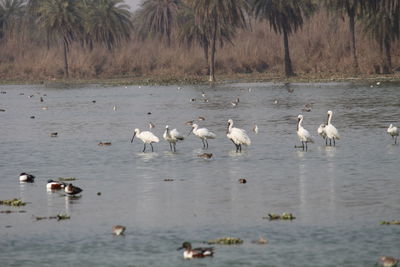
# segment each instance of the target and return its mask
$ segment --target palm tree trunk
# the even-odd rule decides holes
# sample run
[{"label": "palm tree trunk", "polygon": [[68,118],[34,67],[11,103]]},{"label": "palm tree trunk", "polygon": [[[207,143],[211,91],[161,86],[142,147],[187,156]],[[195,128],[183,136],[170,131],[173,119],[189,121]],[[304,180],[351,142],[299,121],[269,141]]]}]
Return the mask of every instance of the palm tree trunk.
[{"label": "palm tree trunk", "polygon": [[384,53],[385,53],[384,57],[383,74],[387,74],[392,73],[391,55],[391,47],[390,38],[386,36],[385,35],[384,42]]},{"label": "palm tree trunk", "polygon": [[285,74],[287,77],[292,76],[294,75],[291,62],[289,48],[288,39],[288,35],[287,31],[284,26],[283,28],[284,46],[284,51],[285,69]]},{"label": "palm tree trunk", "polygon": [[65,78],[69,78],[68,61],[67,55],[68,51],[68,46],[67,42],[64,37],[63,43],[64,53],[64,64]]},{"label": "palm tree trunk", "polygon": [[217,29],[218,23],[217,25],[217,20],[214,20],[214,26],[211,43],[211,50],[210,67],[209,82],[214,82],[216,81],[215,74],[215,61],[216,45]]},{"label": "palm tree trunk", "polygon": [[355,29],[355,16],[354,12],[349,12],[349,27],[351,43],[350,48],[351,46],[351,51],[353,59],[353,69],[355,74],[358,74],[359,72],[359,68],[357,56],[356,52],[356,48]]},{"label": "palm tree trunk", "polygon": [[207,69],[207,75],[209,75],[210,71],[209,59],[208,54],[209,46],[208,41],[205,41],[203,45],[203,50],[206,63]]}]

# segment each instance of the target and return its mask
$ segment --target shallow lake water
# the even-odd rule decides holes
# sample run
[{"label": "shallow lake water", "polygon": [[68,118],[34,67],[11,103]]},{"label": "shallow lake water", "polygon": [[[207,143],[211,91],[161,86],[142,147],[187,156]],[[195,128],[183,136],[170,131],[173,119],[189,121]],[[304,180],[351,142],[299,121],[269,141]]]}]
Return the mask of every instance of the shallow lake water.
[{"label": "shallow lake water", "polygon": [[[395,225],[381,225],[380,221],[400,220],[400,148],[385,131],[391,122],[400,125],[400,90],[397,84],[377,84],[327,83],[305,84],[258,83],[254,84],[227,84],[215,86],[135,86],[107,87],[96,85],[67,88],[60,86],[30,85],[0,85],[0,107],[6,111],[0,113],[0,199],[20,198],[29,204],[19,208],[0,206],[0,210],[27,211],[22,213],[0,214],[0,266],[235,266],[373,266],[381,255],[400,257],[400,227]],[[214,155],[208,160],[197,157],[203,152],[201,140],[191,134],[178,144],[176,153],[169,152],[169,145],[162,138],[166,123],[186,136],[192,128],[184,123],[190,119],[216,133],[217,138],[209,141],[208,152]],[[196,246],[204,246],[204,241],[229,236],[244,239],[244,244],[233,246],[215,245],[215,254],[212,258],[189,260],[182,259],[182,251],[175,250],[186,240]],[[84,190],[79,199],[73,199],[60,192],[46,192],[46,180],[60,177],[77,177],[73,183]],[[234,145],[226,138],[227,121],[231,117],[236,127],[245,128],[253,142],[240,153],[236,153]],[[333,123],[342,135],[334,147],[327,147],[315,130],[325,121],[328,109],[333,111]],[[149,121],[157,126],[152,130],[162,141],[154,145],[155,152],[142,153],[143,143],[137,138],[131,143],[134,128],[148,130]],[[309,145],[307,153],[293,147],[300,144],[296,132],[297,116],[301,112],[304,116],[303,126],[313,134],[316,143]],[[297,219],[290,221],[271,221],[262,218],[269,213],[293,213]],[[35,183],[20,184],[18,178],[21,171],[36,175]],[[53,216],[61,213],[69,214],[70,220],[36,220],[34,216]],[[119,223],[127,227],[125,236],[112,236],[111,226]],[[250,242],[261,237],[266,238],[269,244],[257,245]],[[310,102],[312,106],[310,113],[301,110]],[[253,123],[258,123],[259,134],[252,131]],[[99,146],[98,142],[112,142],[112,146]],[[239,97],[240,101],[236,107],[230,103]],[[247,184],[239,184],[239,178],[246,178]],[[49,137],[50,132],[58,132],[58,137]],[[206,117],[204,121],[197,121],[198,116]]]}]

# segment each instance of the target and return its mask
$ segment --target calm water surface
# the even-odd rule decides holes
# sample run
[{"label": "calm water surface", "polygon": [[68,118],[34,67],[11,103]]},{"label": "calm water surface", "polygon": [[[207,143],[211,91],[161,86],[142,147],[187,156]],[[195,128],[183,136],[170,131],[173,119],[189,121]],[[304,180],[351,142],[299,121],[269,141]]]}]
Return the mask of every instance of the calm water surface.
[{"label": "calm water surface", "polygon": [[[381,255],[400,257],[400,226],[382,226],[379,221],[400,219],[400,149],[385,132],[389,123],[400,124],[400,91],[397,85],[386,84],[376,87],[346,83],[308,84],[291,84],[292,94],[284,84],[230,84],[213,87],[199,86],[138,87],[104,87],[95,85],[76,88],[60,88],[38,85],[1,85],[0,108],[7,110],[0,113],[0,199],[20,198],[29,203],[24,207],[11,209],[27,211],[23,213],[0,214],[0,261],[2,266],[238,266],[373,266]],[[209,152],[215,156],[210,160],[198,159],[197,154],[203,153],[201,140],[192,135],[177,145],[177,153],[172,153],[164,140],[154,146],[156,152],[142,153],[143,144],[137,139],[130,143],[134,128],[147,129],[150,121],[157,125],[152,131],[161,138],[166,124],[186,135],[191,129],[183,123],[199,116],[207,118],[197,123],[215,132],[218,138],[209,142]],[[215,257],[206,259],[183,261],[181,251],[175,250],[185,240],[198,247],[206,240],[229,236],[244,239],[244,244],[237,246],[215,246]],[[48,178],[77,177],[75,184],[84,189],[81,199],[71,199],[60,193],[47,193],[45,186]],[[248,130],[253,145],[236,154],[234,145],[225,137],[228,118],[234,119],[235,126]],[[342,136],[335,147],[325,147],[324,142],[316,133],[319,124],[325,122],[328,109],[334,111],[333,122]],[[296,118],[301,112],[305,118],[302,125],[314,135],[315,143],[309,145],[309,152],[302,152],[293,147],[299,143],[296,133]],[[292,221],[269,221],[262,218],[268,213],[292,212],[297,218]],[[52,216],[66,212],[72,219],[63,221],[49,220],[36,221],[33,216]],[[19,184],[18,177],[21,172],[33,173],[37,178],[34,184]],[[113,224],[121,224],[127,227],[125,236],[115,237],[110,233]],[[250,243],[261,236],[269,240],[268,245],[257,245]],[[312,112],[300,111],[308,103],[313,103]],[[257,136],[251,130],[254,122],[260,127]],[[230,103],[238,97],[241,103],[234,108]],[[100,141],[113,143],[108,147],[97,146]],[[239,178],[247,178],[247,184],[238,184]],[[58,138],[49,137],[50,132],[58,132]],[[203,102],[202,91],[207,94],[208,102]],[[0,205],[0,211],[11,208]],[[175,181],[165,182],[166,177]]]}]

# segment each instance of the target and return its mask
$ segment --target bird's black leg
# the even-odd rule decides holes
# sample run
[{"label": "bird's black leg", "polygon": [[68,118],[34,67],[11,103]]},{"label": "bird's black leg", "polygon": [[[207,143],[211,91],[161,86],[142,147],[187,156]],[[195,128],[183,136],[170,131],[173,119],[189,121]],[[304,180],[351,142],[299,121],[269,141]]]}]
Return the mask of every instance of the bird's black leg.
[{"label": "bird's black leg", "polygon": [[307,141],[305,143],[305,150],[307,151],[308,150]]},{"label": "bird's black leg", "polygon": [[397,135],[395,138],[395,144],[397,144]]},{"label": "bird's black leg", "polygon": [[335,147],[335,138],[333,138],[333,141]]},{"label": "bird's black leg", "polygon": [[239,151],[239,147],[236,143],[235,145],[236,149],[236,153],[237,152]]},{"label": "bird's black leg", "polygon": [[172,145],[170,141],[169,145],[170,143],[170,149],[172,152]]},{"label": "bird's black leg", "polygon": [[173,149],[175,153],[176,151],[176,143],[173,143]]},{"label": "bird's black leg", "polygon": [[241,144],[239,144],[239,150],[241,153],[242,149]]},{"label": "bird's black leg", "polygon": [[328,140],[327,136],[325,139],[326,146],[327,146]]},{"label": "bird's black leg", "polygon": [[209,140],[205,139],[206,145],[206,149],[208,149],[208,141]]},{"label": "bird's black leg", "polygon": [[205,143],[203,138],[202,140],[203,146],[203,150],[205,147]]},{"label": "bird's black leg", "polygon": [[153,143],[150,143],[151,149],[152,147],[152,152],[154,152],[154,150],[152,144]]},{"label": "bird's black leg", "polygon": [[144,147],[143,152],[145,152],[146,147],[146,143],[144,143]]},{"label": "bird's black leg", "polygon": [[329,146],[332,146],[332,141],[331,143],[332,139],[329,139]]}]

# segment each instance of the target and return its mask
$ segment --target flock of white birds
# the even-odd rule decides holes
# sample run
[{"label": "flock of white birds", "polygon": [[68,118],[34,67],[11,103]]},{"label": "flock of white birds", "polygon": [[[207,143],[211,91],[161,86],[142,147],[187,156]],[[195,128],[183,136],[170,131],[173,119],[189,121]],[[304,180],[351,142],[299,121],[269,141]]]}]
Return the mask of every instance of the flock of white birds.
[{"label": "flock of white birds", "polygon": [[[317,130],[318,133],[325,141],[326,146],[332,146],[336,146],[336,140],[340,140],[340,136],[338,131],[332,123],[333,112],[330,109],[327,113],[327,124],[321,124]],[[233,127],[233,120],[229,118],[226,135],[228,139],[232,141],[236,148],[236,152],[242,152],[242,145],[249,146],[251,142],[250,138],[244,129]],[[141,131],[137,127],[134,131],[134,134],[131,140],[132,143],[136,135],[144,144],[143,152],[146,152],[146,144],[150,145],[153,153],[153,143],[157,143],[161,140],[151,132],[151,129],[154,128],[154,124],[150,123],[150,131]],[[306,151],[308,150],[308,143],[313,143],[314,140],[310,132],[303,127],[302,124],[304,118],[302,114],[298,115],[297,130],[297,134],[302,145],[294,147],[301,148]],[[203,141],[203,149],[208,149],[208,139],[215,139],[217,135],[206,128],[200,128],[197,124],[190,122],[192,128],[189,134],[192,133]],[[170,130],[168,125],[166,125],[166,129],[162,137],[170,144],[170,150],[176,152],[176,142],[184,140],[184,136],[175,129]],[[387,132],[394,140],[395,144],[397,144],[397,138],[399,134],[397,127],[396,127],[391,124],[387,130]],[[258,126],[254,123],[253,131],[258,134]]]}]

